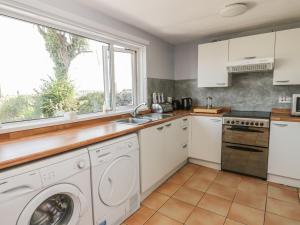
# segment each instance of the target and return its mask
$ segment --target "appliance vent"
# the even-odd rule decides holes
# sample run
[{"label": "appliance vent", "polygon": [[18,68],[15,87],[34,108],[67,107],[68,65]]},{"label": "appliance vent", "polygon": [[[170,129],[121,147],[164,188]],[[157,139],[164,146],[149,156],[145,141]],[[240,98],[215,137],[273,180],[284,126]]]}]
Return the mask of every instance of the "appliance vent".
[{"label": "appliance vent", "polygon": [[228,73],[239,73],[252,72],[269,71],[273,70],[274,66],[274,59],[270,58],[266,58],[268,59],[255,59],[239,61],[235,62],[231,62],[227,64],[227,69]]}]

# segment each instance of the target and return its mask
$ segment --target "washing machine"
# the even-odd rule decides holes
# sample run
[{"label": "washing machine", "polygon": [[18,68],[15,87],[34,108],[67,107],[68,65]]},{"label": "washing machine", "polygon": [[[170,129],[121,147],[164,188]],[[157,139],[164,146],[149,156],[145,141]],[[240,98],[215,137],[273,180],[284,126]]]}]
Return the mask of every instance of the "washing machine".
[{"label": "washing machine", "polygon": [[90,163],[87,149],[74,150],[74,151],[24,165],[0,172],[0,214],[1,220],[0,224],[7,225],[93,225],[91,194],[90,173]]},{"label": "washing machine", "polygon": [[139,156],[139,146],[137,136],[136,134],[131,134],[87,147],[90,155],[91,165],[92,190],[94,217],[94,225],[118,225],[120,224],[140,207]]}]

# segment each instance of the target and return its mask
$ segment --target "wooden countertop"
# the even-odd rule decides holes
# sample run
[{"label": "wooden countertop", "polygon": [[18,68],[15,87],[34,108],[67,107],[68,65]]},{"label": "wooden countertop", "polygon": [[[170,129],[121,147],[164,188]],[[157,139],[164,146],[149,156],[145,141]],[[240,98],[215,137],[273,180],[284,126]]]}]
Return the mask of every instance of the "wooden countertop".
[{"label": "wooden countertop", "polygon": [[300,122],[300,117],[291,116],[290,111],[290,109],[282,109],[274,108],[272,111],[271,117],[271,121],[275,121],[292,122]]},{"label": "wooden countertop", "polygon": [[[191,111],[183,111],[181,110],[173,112],[173,116],[168,118],[154,121],[140,125],[134,125],[117,123],[113,121],[99,122],[56,131],[53,131],[41,134],[19,138],[4,140],[6,139],[0,141],[0,169],[5,169],[33,161],[65,152],[79,148],[84,147],[88,145],[107,140],[127,134],[132,133],[144,128],[149,127],[173,120],[185,116],[190,115]],[[193,114],[194,115],[202,115],[200,114]]]}]

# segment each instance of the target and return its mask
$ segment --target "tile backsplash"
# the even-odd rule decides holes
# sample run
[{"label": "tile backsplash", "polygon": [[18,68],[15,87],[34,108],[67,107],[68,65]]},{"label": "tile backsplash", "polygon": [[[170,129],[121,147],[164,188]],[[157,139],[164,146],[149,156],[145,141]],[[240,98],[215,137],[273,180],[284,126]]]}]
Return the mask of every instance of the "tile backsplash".
[{"label": "tile backsplash", "polygon": [[168,97],[171,97],[175,95],[174,90],[174,85],[175,81],[173,80],[163,79],[151,78],[147,78],[147,92],[148,104],[150,105],[152,102],[152,93],[155,92],[164,93],[165,99]]},{"label": "tile backsplash", "polygon": [[197,88],[197,79],[185,80],[176,80],[174,83],[174,96],[179,99],[183,96],[188,96],[192,97],[195,105],[206,105],[206,98],[209,96],[213,97],[213,105],[218,106],[229,106],[235,110],[247,110],[270,111],[273,107],[282,108],[286,108],[290,107],[290,104],[279,104],[278,102],[279,96],[290,96],[294,93],[300,93],[300,85],[292,86],[273,86],[273,73],[250,73],[248,74],[236,74],[232,76],[232,86],[227,88]]}]

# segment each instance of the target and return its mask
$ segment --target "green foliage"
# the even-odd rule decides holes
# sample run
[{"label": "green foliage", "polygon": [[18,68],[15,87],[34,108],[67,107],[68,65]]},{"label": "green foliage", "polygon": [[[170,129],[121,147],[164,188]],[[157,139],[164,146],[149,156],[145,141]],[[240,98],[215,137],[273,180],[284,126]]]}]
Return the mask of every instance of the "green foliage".
[{"label": "green foliage", "polygon": [[41,97],[43,114],[48,117],[54,116],[57,111],[76,111],[78,106],[75,98],[75,94],[74,87],[72,83],[68,77],[68,71],[72,60],[83,51],[84,51],[88,48],[88,44],[86,39],[79,36],[70,34],[54,29],[41,26],[37,26],[39,32],[44,39],[47,51],[49,52],[50,56],[54,63],[54,68],[55,78],[49,77],[49,80],[44,80],[42,85],[37,93]]},{"label": "green foliage", "polygon": [[0,109],[0,118],[2,123],[7,122],[15,121],[28,120],[34,119],[43,117],[42,116],[42,114],[38,104],[40,104],[39,103],[38,99],[34,96],[30,95],[20,95],[18,96],[1,98]]},{"label": "green foliage", "polygon": [[75,98],[75,94],[74,87],[71,81],[67,78],[62,78],[58,79],[49,77],[49,80],[44,80],[42,85],[37,93],[41,100],[41,107],[43,114],[47,117],[51,117],[55,116],[56,112],[63,111],[67,112],[72,111],[77,111],[77,102]]},{"label": "green foliage", "polygon": [[104,102],[104,93],[102,92],[92,92],[78,98],[79,105],[78,110],[79,113],[81,114],[86,113],[97,112],[102,111],[102,107]]},{"label": "green foliage", "polygon": [[121,91],[122,92],[117,93],[116,98],[116,105],[119,106],[124,106],[131,105],[133,100],[132,97],[132,90],[130,89],[125,89]]}]

